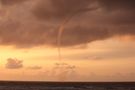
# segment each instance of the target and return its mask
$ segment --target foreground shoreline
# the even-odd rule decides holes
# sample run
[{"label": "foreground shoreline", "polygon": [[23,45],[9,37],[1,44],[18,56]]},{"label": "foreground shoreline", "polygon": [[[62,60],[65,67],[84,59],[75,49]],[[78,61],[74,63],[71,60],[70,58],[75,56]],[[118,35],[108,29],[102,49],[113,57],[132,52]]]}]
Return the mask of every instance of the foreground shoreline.
[{"label": "foreground shoreline", "polygon": [[55,81],[0,81],[0,85],[8,84],[9,85],[15,85],[13,84],[21,85],[25,84],[30,85],[28,84],[33,85],[31,84],[36,85],[43,85],[41,84],[46,85],[70,85],[68,86],[73,85],[100,85],[98,86],[107,85],[118,85],[131,86],[135,86],[135,82],[80,82],[66,81],[59,81],[61,82]]},{"label": "foreground shoreline", "polygon": [[0,90],[135,90],[135,82],[55,82],[51,81],[47,82],[43,81],[45,82],[41,81],[0,81]]}]

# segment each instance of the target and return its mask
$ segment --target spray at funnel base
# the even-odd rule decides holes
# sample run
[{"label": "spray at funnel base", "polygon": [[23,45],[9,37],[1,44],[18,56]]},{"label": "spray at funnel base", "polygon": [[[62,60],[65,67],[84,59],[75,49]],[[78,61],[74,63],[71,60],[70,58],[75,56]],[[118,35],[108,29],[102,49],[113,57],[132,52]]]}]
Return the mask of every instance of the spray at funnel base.
[{"label": "spray at funnel base", "polygon": [[68,64],[69,63],[55,63],[52,71],[53,71],[52,74],[56,77],[58,77],[56,78],[60,81],[67,81],[72,80],[72,77],[76,78],[74,77],[76,74],[76,66]]}]

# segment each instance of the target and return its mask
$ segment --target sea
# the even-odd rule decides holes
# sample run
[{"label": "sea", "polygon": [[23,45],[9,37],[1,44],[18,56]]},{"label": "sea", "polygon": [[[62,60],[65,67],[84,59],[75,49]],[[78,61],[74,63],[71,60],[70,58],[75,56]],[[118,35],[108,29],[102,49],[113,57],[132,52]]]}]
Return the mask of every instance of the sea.
[{"label": "sea", "polygon": [[0,81],[0,90],[135,90],[135,82],[34,82],[26,81],[28,82],[24,81]]}]

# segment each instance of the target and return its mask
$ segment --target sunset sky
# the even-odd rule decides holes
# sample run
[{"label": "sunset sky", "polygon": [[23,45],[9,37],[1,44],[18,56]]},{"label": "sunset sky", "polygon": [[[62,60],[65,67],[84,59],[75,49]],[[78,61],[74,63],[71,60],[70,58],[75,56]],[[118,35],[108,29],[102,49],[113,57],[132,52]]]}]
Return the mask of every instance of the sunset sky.
[{"label": "sunset sky", "polygon": [[[0,0],[0,80],[8,80],[39,81],[135,81],[135,17],[135,0]],[[60,61],[59,54],[59,46],[60,48],[61,59]]]}]

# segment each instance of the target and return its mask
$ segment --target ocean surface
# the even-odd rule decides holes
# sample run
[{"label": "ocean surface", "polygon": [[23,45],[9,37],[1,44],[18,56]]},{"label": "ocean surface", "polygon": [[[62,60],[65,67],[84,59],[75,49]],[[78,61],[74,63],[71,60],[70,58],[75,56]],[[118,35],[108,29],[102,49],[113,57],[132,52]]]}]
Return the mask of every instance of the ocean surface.
[{"label": "ocean surface", "polygon": [[11,81],[1,81],[0,84],[0,90],[135,90],[135,82],[25,82],[13,81],[15,82]]}]

